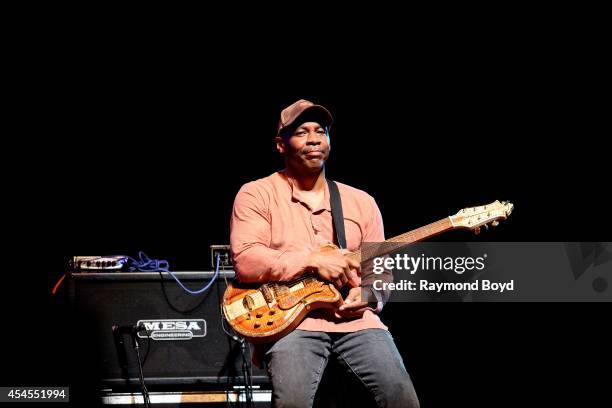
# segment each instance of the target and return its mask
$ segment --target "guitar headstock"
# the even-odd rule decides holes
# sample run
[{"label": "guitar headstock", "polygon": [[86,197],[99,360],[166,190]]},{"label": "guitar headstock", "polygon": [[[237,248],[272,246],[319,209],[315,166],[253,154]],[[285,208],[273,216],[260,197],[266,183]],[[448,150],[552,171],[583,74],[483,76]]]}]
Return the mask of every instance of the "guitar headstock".
[{"label": "guitar headstock", "polygon": [[486,205],[466,208],[462,209],[453,216],[450,217],[453,226],[457,228],[464,228],[472,230],[477,234],[479,233],[482,226],[488,227],[489,224],[494,227],[498,225],[500,220],[506,220],[511,213],[514,207],[512,203],[504,201],[496,201]]}]

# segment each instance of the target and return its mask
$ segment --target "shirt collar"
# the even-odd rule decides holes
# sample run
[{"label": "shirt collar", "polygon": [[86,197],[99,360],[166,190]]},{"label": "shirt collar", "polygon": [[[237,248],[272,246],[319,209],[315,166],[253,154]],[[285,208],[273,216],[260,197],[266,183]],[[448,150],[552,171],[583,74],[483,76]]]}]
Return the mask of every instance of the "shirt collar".
[{"label": "shirt collar", "polygon": [[[291,177],[285,169],[281,173],[287,181],[292,195],[292,199],[301,203],[310,208],[301,198],[300,190],[294,187],[295,183],[294,179]],[[322,210],[326,210],[331,212],[330,197],[329,188],[326,180],[324,184],[324,198],[315,210],[311,209],[312,212],[317,212]]]}]

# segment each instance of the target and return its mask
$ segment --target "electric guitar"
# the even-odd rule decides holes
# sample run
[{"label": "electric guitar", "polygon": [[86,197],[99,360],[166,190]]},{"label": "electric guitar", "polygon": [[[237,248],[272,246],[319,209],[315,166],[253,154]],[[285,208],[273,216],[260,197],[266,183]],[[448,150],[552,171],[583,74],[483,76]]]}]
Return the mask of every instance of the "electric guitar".
[{"label": "electric guitar", "polygon": [[[325,308],[335,309],[343,303],[342,297],[333,284],[320,280],[315,274],[307,273],[291,281],[283,282],[271,282],[264,284],[245,284],[234,280],[225,291],[222,302],[222,309],[225,317],[233,329],[252,343],[263,343],[277,340],[292,331],[304,318],[308,313],[316,309]],[[496,201],[487,205],[462,209],[454,215],[389,239],[382,245],[366,254],[360,250],[344,255],[361,262],[384,255],[411,243],[426,239],[450,230],[459,229],[468,229],[478,234],[483,226],[497,226],[500,220],[506,220],[513,210],[513,203]],[[333,251],[338,249],[335,245],[329,244],[321,247],[320,251]],[[397,245],[388,245],[393,242]]]}]

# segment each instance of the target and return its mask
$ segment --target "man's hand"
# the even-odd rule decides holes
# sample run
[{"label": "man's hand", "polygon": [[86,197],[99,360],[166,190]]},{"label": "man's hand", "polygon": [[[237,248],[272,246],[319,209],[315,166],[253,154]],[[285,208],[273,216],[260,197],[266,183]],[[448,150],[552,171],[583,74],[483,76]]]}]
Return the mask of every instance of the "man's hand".
[{"label": "man's hand", "polygon": [[344,300],[344,304],[341,305],[336,313],[340,317],[361,317],[366,310],[370,310],[367,302],[362,301],[361,296],[362,287],[352,287],[347,296]]},{"label": "man's hand", "polygon": [[360,263],[357,261],[345,256],[343,252],[339,250],[323,251],[316,250],[312,252],[308,262],[308,265],[317,272],[318,276],[325,281],[332,282],[338,289],[347,284],[352,287],[356,287],[359,283],[358,277],[360,272]]}]

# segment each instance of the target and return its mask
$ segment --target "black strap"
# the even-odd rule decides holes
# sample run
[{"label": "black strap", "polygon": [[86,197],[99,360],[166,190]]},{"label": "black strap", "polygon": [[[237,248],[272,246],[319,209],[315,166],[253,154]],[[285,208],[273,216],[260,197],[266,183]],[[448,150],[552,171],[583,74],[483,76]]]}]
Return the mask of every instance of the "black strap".
[{"label": "black strap", "polygon": [[333,223],[338,245],[342,249],[346,248],[346,238],[344,225],[344,221],[341,198],[337,184],[333,180],[327,179],[330,195],[330,200]]}]

